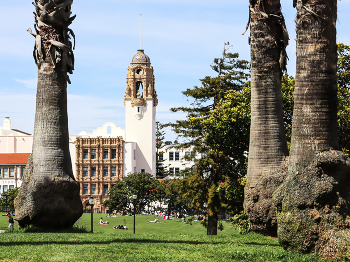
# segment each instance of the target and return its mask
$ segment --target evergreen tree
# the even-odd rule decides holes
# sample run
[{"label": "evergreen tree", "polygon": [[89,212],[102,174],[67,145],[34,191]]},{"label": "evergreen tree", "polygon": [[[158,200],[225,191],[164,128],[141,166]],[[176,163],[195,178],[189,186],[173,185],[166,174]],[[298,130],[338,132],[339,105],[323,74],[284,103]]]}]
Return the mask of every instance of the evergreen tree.
[{"label": "evergreen tree", "polygon": [[208,218],[207,235],[217,235],[217,223],[219,211],[222,207],[222,201],[219,194],[219,186],[230,178],[236,178],[240,175],[232,167],[236,166],[235,159],[228,156],[219,149],[212,147],[212,144],[208,143],[203,121],[209,118],[212,111],[220,102],[224,100],[226,92],[231,90],[241,92],[244,85],[248,79],[249,62],[245,60],[238,60],[239,54],[229,52],[229,43],[225,43],[221,58],[216,58],[211,68],[217,73],[216,77],[207,76],[201,80],[201,86],[188,89],[182,92],[185,96],[194,99],[190,107],[179,107],[170,109],[173,112],[183,112],[187,114],[186,120],[179,120],[174,123],[168,124],[177,134],[179,138],[183,138],[183,142],[179,143],[177,147],[188,148],[194,146],[189,158],[193,158],[196,153],[202,153],[203,158],[195,160],[195,169],[189,170],[184,175],[184,179],[178,181],[178,185],[182,190],[182,198],[190,199],[190,206],[194,206],[199,209],[203,209],[206,203],[208,211]]},{"label": "evergreen tree", "polygon": [[167,173],[167,169],[163,164],[165,160],[164,157],[162,150],[164,148],[165,144],[164,145],[165,131],[163,130],[164,126],[164,125],[158,122],[156,122],[156,177],[159,178],[163,178],[165,177]]}]

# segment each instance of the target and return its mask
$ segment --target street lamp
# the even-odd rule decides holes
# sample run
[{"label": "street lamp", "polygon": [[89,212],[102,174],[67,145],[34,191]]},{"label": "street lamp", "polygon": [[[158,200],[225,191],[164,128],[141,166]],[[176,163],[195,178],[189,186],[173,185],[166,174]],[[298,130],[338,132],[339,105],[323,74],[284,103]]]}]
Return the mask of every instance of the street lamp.
[{"label": "street lamp", "polygon": [[95,199],[94,201],[92,194],[89,200],[89,203],[91,207],[91,233],[93,233],[93,210]]},{"label": "street lamp", "polygon": [[133,231],[134,229],[133,233],[135,234],[135,215],[136,203],[137,195],[133,195],[132,197],[134,201],[133,206],[134,204],[134,211],[133,209],[134,213],[134,228]]}]

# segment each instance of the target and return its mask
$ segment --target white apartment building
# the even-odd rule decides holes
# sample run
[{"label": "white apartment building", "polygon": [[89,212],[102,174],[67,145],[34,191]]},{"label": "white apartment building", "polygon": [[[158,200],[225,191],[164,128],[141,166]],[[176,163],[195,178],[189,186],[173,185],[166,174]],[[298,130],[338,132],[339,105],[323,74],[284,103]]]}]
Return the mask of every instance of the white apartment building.
[{"label": "white apartment building", "polygon": [[[183,170],[191,168],[194,166],[194,162],[192,158],[192,160],[186,160],[185,157],[190,155],[192,151],[193,147],[189,148],[176,148],[177,144],[178,143],[173,143],[169,141],[167,141],[166,143],[165,141],[165,146],[159,151],[164,153],[162,154],[164,155],[160,155],[160,160],[163,160],[163,167],[168,168],[170,175],[171,173],[170,177],[165,177],[168,178],[173,178]],[[195,158],[197,159],[201,157],[201,153],[196,153]],[[174,176],[171,175],[173,174]]]}]

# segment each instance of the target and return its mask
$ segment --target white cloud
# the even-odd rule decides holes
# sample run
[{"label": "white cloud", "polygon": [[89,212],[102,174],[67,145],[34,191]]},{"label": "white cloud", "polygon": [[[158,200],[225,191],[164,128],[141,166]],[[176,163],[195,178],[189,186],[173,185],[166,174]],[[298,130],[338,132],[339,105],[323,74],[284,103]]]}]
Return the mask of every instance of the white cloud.
[{"label": "white cloud", "polygon": [[25,86],[29,88],[34,89],[37,87],[37,79],[33,79],[25,80],[15,79],[15,81],[21,83]]}]

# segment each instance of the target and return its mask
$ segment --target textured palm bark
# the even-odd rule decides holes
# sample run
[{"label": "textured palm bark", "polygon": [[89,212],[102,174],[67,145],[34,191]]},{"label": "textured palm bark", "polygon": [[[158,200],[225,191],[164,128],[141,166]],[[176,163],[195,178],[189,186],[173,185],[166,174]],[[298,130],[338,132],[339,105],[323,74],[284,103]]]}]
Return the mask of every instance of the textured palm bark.
[{"label": "textured palm bark", "polygon": [[328,259],[336,260],[341,258],[343,254],[349,254],[350,246],[350,158],[342,152],[334,149],[338,149],[337,124],[337,90],[336,67],[337,62],[336,35],[337,0],[298,0],[294,2],[297,8],[296,26],[297,30],[297,63],[291,148],[288,174],[284,182],[274,193],[273,200],[277,210],[278,232],[278,237],[281,244],[285,249],[296,250],[302,252],[315,252]]},{"label": "textured palm bark", "polygon": [[68,31],[74,37],[73,33],[68,27],[75,17],[70,18],[72,0],[58,0],[53,2],[49,0],[36,0],[33,4],[36,8],[36,18],[35,35],[30,29],[28,30],[35,38],[34,58],[38,68],[38,80],[36,102],[36,110],[34,130],[33,149],[27,164],[21,188],[15,201],[16,219],[21,227],[29,225],[52,228],[62,228],[72,226],[81,215],[83,211],[79,193],[80,189],[79,184],[73,176],[72,166],[69,149],[69,140],[67,106],[67,81],[70,82],[67,72],[73,73],[74,61],[71,43],[69,39]]},{"label": "textured palm bark", "polygon": [[271,222],[276,220],[274,206],[272,203],[271,194],[264,194],[263,190],[270,191],[269,187],[256,190],[255,187],[265,183],[260,183],[263,176],[267,177],[280,170],[287,155],[288,151],[283,120],[283,106],[281,88],[281,83],[282,73],[286,65],[286,56],[285,49],[288,44],[288,35],[281,10],[280,0],[250,0],[250,19],[251,33],[250,37],[251,55],[251,120],[247,180],[247,184],[245,188],[245,192],[244,209],[251,223],[253,230],[273,235],[277,235],[277,224]]},{"label": "textured palm bark", "polygon": [[280,0],[260,1],[256,0],[251,2],[251,20],[250,18],[251,30],[250,42],[251,50],[251,122],[248,164],[247,183],[247,187],[254,187],[262,174],[271,172],[279,168],[288,152],[283,121],[283,106],[281,90],[281,84],[282,72],[284,65],[282,60],[285,53],[285,48],[288,43],[288,36],[286,32],[280,4]]},{"label": "textured palm bark", "polygon": [[337,112],[337,92],[336,69],[337,61],[336,32],[337,4],[335,0],[299,0],[297,3],[297,18],[296,22],[297,40],[297,59],[295,83],[294,108],[293,116],[292,135],[289,165],[289,172],[297,171],[309,165],[317,153],[327,150],[334,149],[338,149]]}]

